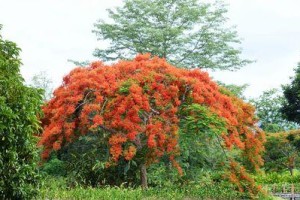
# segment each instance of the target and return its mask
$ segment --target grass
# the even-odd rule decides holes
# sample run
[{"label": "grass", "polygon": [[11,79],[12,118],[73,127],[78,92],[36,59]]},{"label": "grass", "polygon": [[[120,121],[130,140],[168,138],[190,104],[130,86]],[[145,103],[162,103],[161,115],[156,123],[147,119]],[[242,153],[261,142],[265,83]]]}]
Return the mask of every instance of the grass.
[{"label": "grass", "polygon": [[[227,199],[245,199],[232,188],[225,184],[195,185],[188,187],[179,187],[177,186],[161,188],[150,188],[144,191],[140,188],[111,187],[94,188],[77,186],[73,188],[68,188],[66,183],[63,178],[54,178],[52,177],[46,180],[40,191],[40,195],[37,199],[45,199],[80,200],[88,199],[91,200],[120,200],[142,199],[147,200],[179,200],[183,199],[187,200],[202,199],[207,199],[209,200],[218,199],[222,200]],[[268,197],[261,197],[258,199],[272,199],[274,198]]]}]

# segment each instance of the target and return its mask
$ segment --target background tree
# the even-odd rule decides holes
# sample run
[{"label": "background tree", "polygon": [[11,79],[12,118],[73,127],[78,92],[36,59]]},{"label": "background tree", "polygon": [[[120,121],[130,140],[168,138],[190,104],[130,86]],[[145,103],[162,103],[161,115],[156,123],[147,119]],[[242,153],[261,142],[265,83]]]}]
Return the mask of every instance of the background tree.
[{"label": "background tree", "polygon": [[300,122],[300,61],[295,69],[295,76],[292,78],[290,79],[292,80],[291,84],[283,86],[283,90],[284,96],[286,100],[284,103],[282,108],[281,111],[286,118],[287,120],[295,122],[299,124]]},{"label": "background tree", "polygon": [[237,46],[240,42],[234,27],[228,25],[226,16],[227,11],[226,7],[222,1],[217,1],[213,4],[201,3],[197,0],[151,0],[147,1],[139,0],[124,0],[124,5],[113,10],[109,9],[108,11],[111,22],[106,22],[102,20],[95,24],[95,29],[93,32],[98,36],[98,40],[104,40],[109,42],[108,48],[95,49],[94,55],[104,61],[123,59],[131,59],[138,53],[147,53],[167,59],[167,61],[176,66],[190,68],[205,68],[227,70],[234,70],[244,66],[251,61],[240,58],[241,51]]},{"label": "background tree", "polygon": [[287,121],[284,117],[281,112],[282,106],[284,105],[285,101],[285,100],[280,91],[280,90],[276,89],[272,89],[270,90],[264,91],[262,95],[255,99],[251,99],[250,101],[256,108],[256,113],[259,119],[260,126],[264,131],[273,133],[276,132],[284,131],[293,129],[297,129],[299,126],[295,123]]},{"label": "background tree", "polygon": [[37,118],[37,114],[40,113],[40,108],[42,101],[42,95],[41,91],[24,85],[24,81],[20,74],[20,69],[21,62],[19,58],[19,54],[20,50],[15,43],[7,40],[3,40],[0,34],[0,199],[32,199],[37,193],[38,180],[37,165],[36,167],[37,155],[36,140],[33,135],[35,133],[39,131],[39,122]]},{"label": "background tree", "polygon": [[265,167],[266,171],[274,171],[279,172],[284,170],[288,170],[293,177],[293,172],[294,170],[297,166],[300,160],[300,153],[299,155],[300,149],[300,143],[299,130],[295,130],[293,131],[274,133],[269,133],[267,136],[267,141],[265,145],[266,150],[264,155],[265,163]]},{"label": "background tree", "polygon": [[218,85],[224,87],[228,90],[234,95],[241,99],[246,100],[246,98],[244,94],[245,91],[249,85],[247,84],[240,85],[232,84],[226,84],[220,81],[217,81]]},{"label": "background tree", "polygon": [[48,72],[42,71],[37,74],[34,75],[31,80],[31,85],[36,88],[41,89],[43,89],[44,93],[43,98],[44,101],[50,100],[52,96],[53,90],[53,83],[51,79],[49,77],[47,73]]},{"label": "background tree", "polygon": [[[177,168],[180,174],[184,172],[178,162],[180,137],[179,132],[182,122],[190,123],[190,127],[198,133],[205,134],[210,133],[211,142],[217,138],[222,139],[220,146],[235,151],[237,155],[249,161],[245,169],[234,164],[237,173],[247,176],[247,170],[258,169],[262,163],[261,153],[263,149],[264,134],[255,126],[254,111],[253,107],[234,96],[228,96],[210,79],[207,73],[196,70],[179,69],[169,64],[163,59],[156,57],[151,59],[149,55],[139,55],[132,61],[122,61],[112,66],[107,66],[102,63],[94,63],[87,67],[76,68],[65,77],[62,86],[55,90],[54,96],[44,108],[45,116],[43,120],[44,130],[39,143],[44,146],[43,156],[45,160],[53,150],[61,150],[64,146],[77,140],[80,136],[90,134],[99,136],[98,142],[104,142],[103,151],[108,153],[106,167],[116,166],[121,162],[134,162],[139,167],[142,187],[147,187],[147,168],[152,164],[159,161],[163,156],[167,157],[173,167]],[[212,130],[223,130],[218,128],[224,124],[224,132],[218,131],[213,132],[219,137],[213,137]],[[242,188],[248,191],[253,191],[252,184],[250,188]],[[196,121],[199,127],[191,125]],[[233,163],[233,158],[226,163]],[[235,181],[240,179],[237,175]],[[187,130],[186,134],[192,132]]]}]

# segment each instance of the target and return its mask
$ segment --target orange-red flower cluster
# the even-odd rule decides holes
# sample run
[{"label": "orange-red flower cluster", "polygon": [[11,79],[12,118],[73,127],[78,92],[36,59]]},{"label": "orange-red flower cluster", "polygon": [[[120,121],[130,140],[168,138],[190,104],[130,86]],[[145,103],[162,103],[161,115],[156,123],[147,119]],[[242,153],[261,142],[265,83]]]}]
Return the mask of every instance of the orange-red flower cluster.
[{"label": "orange-red flower cluster", "polygon": [[126,160],[130,160],[135,156],[136,152],[136,147],[134,146],[129,146],[129,148],[125,150],[124,151],[124,157]]},{"label": "orange-red flower cluster", "polygon": [[261,188],[261,187],[256,185],[253,178],[250,177],[245,168],[236,162],[232,160],[230,162],[230,169],[228,177],[231,182],[235,184],[240,192],[247,192],[250,196],[250,197],[254,199],[256,195],[260,192],[264,192]]}]

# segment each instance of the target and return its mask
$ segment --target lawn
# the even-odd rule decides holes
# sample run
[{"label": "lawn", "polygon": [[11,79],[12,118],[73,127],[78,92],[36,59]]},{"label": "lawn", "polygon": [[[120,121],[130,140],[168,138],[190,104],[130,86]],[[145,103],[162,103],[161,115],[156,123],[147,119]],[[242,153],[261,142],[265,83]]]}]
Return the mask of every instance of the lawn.
[{"label": "lawn", "polygon": [[[100,200],[98,199],[108,200],[115,199],[113,200],[140,199],[161,199],[165,200],[198,199],[218,199],[222,200],[227,199],[242,199],[246,198],[242,196],[229,186],[225,184],[208,184],[196,185],[180,187],[176,186],[172,187],[156,188],[150,188],[144,191],[140,188],[111,187],[105,187],[93,188],[89,187],[75,186],[71,188],[67,186],[66,181],[62,178],[54,178],[52,177],[45,180],[43,185],[41,189],[39,198],[44,199],[79,199]],[[259,199],[273,199],[275,198],[269,197],[259,197]]]}]

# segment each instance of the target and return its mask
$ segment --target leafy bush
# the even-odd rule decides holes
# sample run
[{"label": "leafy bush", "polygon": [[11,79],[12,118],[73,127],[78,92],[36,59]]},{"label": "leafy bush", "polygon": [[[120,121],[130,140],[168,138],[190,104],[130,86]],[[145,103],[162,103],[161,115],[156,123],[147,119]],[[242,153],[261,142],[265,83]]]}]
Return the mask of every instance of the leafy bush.
[{"label": "leafy bush", "polygon": [[65,167],[65,163],[62,161],[58,159],[56,155],[53,155],[49,160],[49,161],[43,164],[40,169],[42,173],[46,173],[47,175],[56,176],[65,176],[67,172],[66,171]]},{"label": "leafy bush", "polygon": [[299,183],[300,185],[300,172],[297,170],[295,170],[294,174],[292,177],[288,171],[286,171],[281,173],[275,172],[271,172],[261,175],[257,175],[255,178],[256,182],[263,184],[273,184],[295,183]]},{"label": "leafy bush", "polygon": [[0,34],[0,178],[0,199],[32,199],[37,193],[39,177],[37,165],[38,153],[36,145],[36,138],[32,135],[38,132],[40,127],[37,115],[40,111],[40,107],[42,103],[42,91],[24,85],[24,81],[20,74],[20,68],[21,62],[19,58],[19,54],[20,50],[15,43],[2,39]]},{"label": "leafy bush", "polygon": [[106,168],[107,161],[109,154],[109,149],[106,143],[97,134],[89,133],[88,135],[82,136],[77,140],[67,145],[58,151],[58,157],[63,165],[62,169],[66,169],[67,181],[70,186],[74,186],[79,185],[96,187],[97,186],[102,185],[119,186],[123,184],[132,186],[139,185],[139,181],[138,177],[136,173],[137,169],[137,164],[133,161],[127,161],[124,159],[120,159],[119,164]]},{"label": "leafy bush", "polygon": [[154,187],[158,187],[160,188],[165,187],[169,187],[174,185],[182,185],[182,184],[184,180],[178,173],[178,172],[176,169],[172,168],[170,161],[167,159],[163,159],[162,158],[163,162],[154,164],[148,169],[148,181],[150,186]]}]

